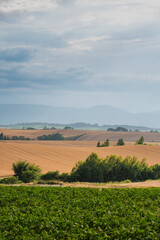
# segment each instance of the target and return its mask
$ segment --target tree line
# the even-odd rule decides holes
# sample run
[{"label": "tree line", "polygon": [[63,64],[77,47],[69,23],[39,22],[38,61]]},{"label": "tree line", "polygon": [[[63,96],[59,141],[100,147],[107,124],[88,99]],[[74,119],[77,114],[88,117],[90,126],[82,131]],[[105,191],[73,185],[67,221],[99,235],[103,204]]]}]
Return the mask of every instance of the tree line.
[{"label": "tree line", "polygon": [[[100,141],[98,141],[97,146],[98,147],[106,147],[110,146],[110,140],[108,139],[107,138],[105,142],[101,144]],[[142,136],[141,135],[140,139],[138,139],[135,143],[135,145],[143,145],[144,143],[144,137]],[[124,138],[120,138],[116,144],[116,146],[121,146],[125,145],[125,143],[123,139]]]},{"label": "tree line", "polygon": [[123,158],[121,156],[111,155],[104,158],[99,158],[96,153],[92,153],[85,161],[79,161],[76,165],[72,170],[70,174],[66,173],[59,174],[59,171],[51,171],[45,174],[41,174],[41,170],[38,166],[29,163],[25,161],[20,161],[13,164],[12,169],[15,173],[14,177],[6,179],[0,181],[2,183],[14,183],[14,181],[31,182],[40,179],[46,181],[56,180],[60,181],[69,182],[95,182],[104,183],[112,181],[112,182],[117,181],[122,181],[129,180],[133,182],[144,181],[148,179],[160,179],[160,165],[158,164],[151,166],[147,164],[145,159],[138,161],[136,157],[132,157],[130,156]]},{"label": "tree line", "polygon": [[31,140],[28,136],[27,138],[23,136],[14,136],[10,137],[8,136],[4,136],[3,133],[0,133],[0,140]]}]

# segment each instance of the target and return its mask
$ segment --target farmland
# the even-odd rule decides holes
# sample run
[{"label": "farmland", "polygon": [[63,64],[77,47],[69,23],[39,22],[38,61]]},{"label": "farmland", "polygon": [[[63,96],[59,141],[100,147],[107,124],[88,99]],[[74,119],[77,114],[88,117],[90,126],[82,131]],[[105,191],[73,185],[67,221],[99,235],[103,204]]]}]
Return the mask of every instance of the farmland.
[{"label": "farmland", "polygon": [[[25,130],[5,129],[1,129],[2,133],[10,137],[15,136],[23,136],[36,139],[31,141],[0,141],[0,150],[1,154],[0,161],[0,177],[6,176],[13,175],[13,171],[11,169],[13,163],[20,160],[25,161],[39,165],[43,173],[50,171],[54,171],[58,170],[62,173],[63,172],[70,172],[77,162],[81,160],[85,160],[92,152],[96,152],[98,156],[104,158],[108,155],[114,154],[119,155],[123,157],[136,155],[139,160],[146,158],[149,165],[153,165],[160,162],[160,148],[159,144],[160,140],[160,133],[150,133],[128,132],[111,132],[95,131],[73,130]],[[37,141],[36,138],[41,135],[47,134],[53,134],[56,133],[61,133],[65,137],[70,137],[80,135],[82,136],[76,141]],[[97,140],[103,142],[106,138],[110,139],[111,146],[106,148],[96,148]],[[139,146],[133,143],[143,134],[145,140],[150,144]],[[124,146],[114,146],[119,138],[124,138],[126,145]]]},{"label": "farmland", "polygon": [[14,174],[11,168],[13,162],[21,160],[26,160],[37,165],[39,165],[43,172],[44,173],[48,171],[54,171],[58,170],[61,172],[70,172],[78,160],[85,160],[92,152],[96,152],[100,157],[105,157],[112,154],[120,155],[124,157],[129,155],[132,156],[137,156],[139,160],[146,157],[148,164],[153,165],[160,162],[160,145],[144,145],[140,146],[129,143],[122,147],[118,146],[111,146],[107,148],[97,148],[96,146],[97,142],[89,141],[91,142],[79,141],[70,142],[64,141],[4,141],[0,143],[0,150],[1,154],[0,161],[0,176],[6,176]]},{"label": "farmland", "polygon": [[120,138],[121,138],[125,139],[123,140],[129,142],[134,142],[138,139],[143,135],[146,142],[160,142],[160,133],[156,133],[142,132],[144,133],[138,132],[110,132],[104,131],[74,130],[41,130],[43,129],[36,130],[32,130],[14,129],[0,129],[0,132],[4,132],[2,133],[10,137],[15,136],[25,136],[26,138],[37,139],[38,136],[45,135],[60,133],[61,134],[65,137],[80,136],[77,140],[80,141],[104,141],[108,138],[112,141],[116,141]]},{"label": "farmland", "polygon": [[0,186],[0,227],[1,225],[0,232],[1,239],[88,239],[159,239],[160,231],[160,225],[159,221],[160,211],[160,189],[156,188],[140,189],[106,189],[72,188],[55,188],[33,187],[4,187]]}]

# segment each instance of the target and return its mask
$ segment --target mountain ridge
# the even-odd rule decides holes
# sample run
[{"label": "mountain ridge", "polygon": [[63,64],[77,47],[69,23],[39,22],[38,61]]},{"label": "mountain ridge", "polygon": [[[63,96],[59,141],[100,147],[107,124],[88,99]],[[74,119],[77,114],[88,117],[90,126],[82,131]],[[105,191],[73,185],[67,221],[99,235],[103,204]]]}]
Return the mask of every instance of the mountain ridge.
[{"label": "mountain ridge", "polygon": [[95,106],[87,108],[61,107],[50,106],[46,105],[22,104],[0,104],[0,114],[1,112],[0,123],[2,125],[13,124],[25,122],[47,122],[63,124],[67,124],[79,122],[84,122],[92,124],[107,125],[126,125],[143,126],[155,128],[160,128],[160,111],[147,112],[141,113],[130,113],[126,111],[119,108],[113,107],[109,105],[105,105]]}]

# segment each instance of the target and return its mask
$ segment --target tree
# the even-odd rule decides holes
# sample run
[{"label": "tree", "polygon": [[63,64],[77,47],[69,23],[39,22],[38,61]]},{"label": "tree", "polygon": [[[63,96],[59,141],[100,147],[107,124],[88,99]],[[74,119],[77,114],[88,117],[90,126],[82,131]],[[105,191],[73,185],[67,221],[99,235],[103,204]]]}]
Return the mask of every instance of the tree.
[{"label": "tree", "polygon": [[101,147],[100,142],[101,141],[98,141],[97,146],[97,147]]},{"label": "tree", "polygon": [[143,145],[144,143],[144,137],[142,135],[141,138],[137,140],[135,144],[138,145]]},{"label": "tree", "polygon": [[116,131],[123,132],[128,132],[128,129],[127,129],[123,127],[117,127],[116,129],[114,128],[108,128],[107,131],[115,131],[118,132]]},{"label": "tree", "polygon": [[101,145],[100,144],[100,140],[97,144],[97,147],[108,147],[110,144],[109,139],[105,139],[107,140]]},{"label": "tree", "polygon": [[116,145],[118,146],[122,146],[125,145],[124,141],[121,137],[121,139],[119,139]]},{"label": "tree", "polygon": [[63,128],[65,129],[63,130],[73,130],[73,128],[69,126],[67,126]]},{"label": "tree", "polygon": [[21,181],[28,183],[26,182],[30,182],[38,179],[40,175],[41,169],[37,166],[33,164],[31,164],[25,161],[20,161],[16,163],[13,163],[12,168],[12,169],[14,172],[16,174],[14,175],[19,177],[19,180],[23,180]]},{"label": "tree", "polygon": [[110,144],[109,139],[106,139],[106,140],[103,145],[103,146],[108,147]]},{"label": "tree", "polygon": [[4,140],[3,139],[4,136],[2,132],[0,135],[0,140]]}]

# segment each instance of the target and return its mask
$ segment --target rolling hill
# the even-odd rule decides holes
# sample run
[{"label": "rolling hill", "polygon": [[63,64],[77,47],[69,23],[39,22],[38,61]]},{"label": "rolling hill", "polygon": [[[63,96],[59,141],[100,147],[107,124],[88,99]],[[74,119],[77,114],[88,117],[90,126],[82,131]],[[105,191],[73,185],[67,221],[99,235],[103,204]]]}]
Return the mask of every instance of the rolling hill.
[{"label": "rolling hill", "polygon": [[137,156],[139,160],[146,158],[148,163],[151,165],[158,163],[160,164],[160,145],[145,145],[139,146],[131,144],[121,147],[111,146],[107,148],[96,148],[96,142],[87,142],[83,141],[79,142],[75,141],[75,142],[69,141],[71,142],[58,141],[60,142],[52,141],[47,141],[43,142],[33,141],[18,142],[14,141],[7,141],[5,142],[0,142],[0,150],[1,154],[0,161],[0,177],[11,175],[13,175],[13,171],[11,169],[13,163],[22,160],[26,160],[37,165],[39,165],[43,172],[44,173],[48,171],[54,171],[58,170],[61,172],[70,172],[75,165],[79,160],[85,160],[92,152],[96,152],[100,157],[105,157],[112,154],[120,155],[124,157],[129,155],[132,156]]}]

